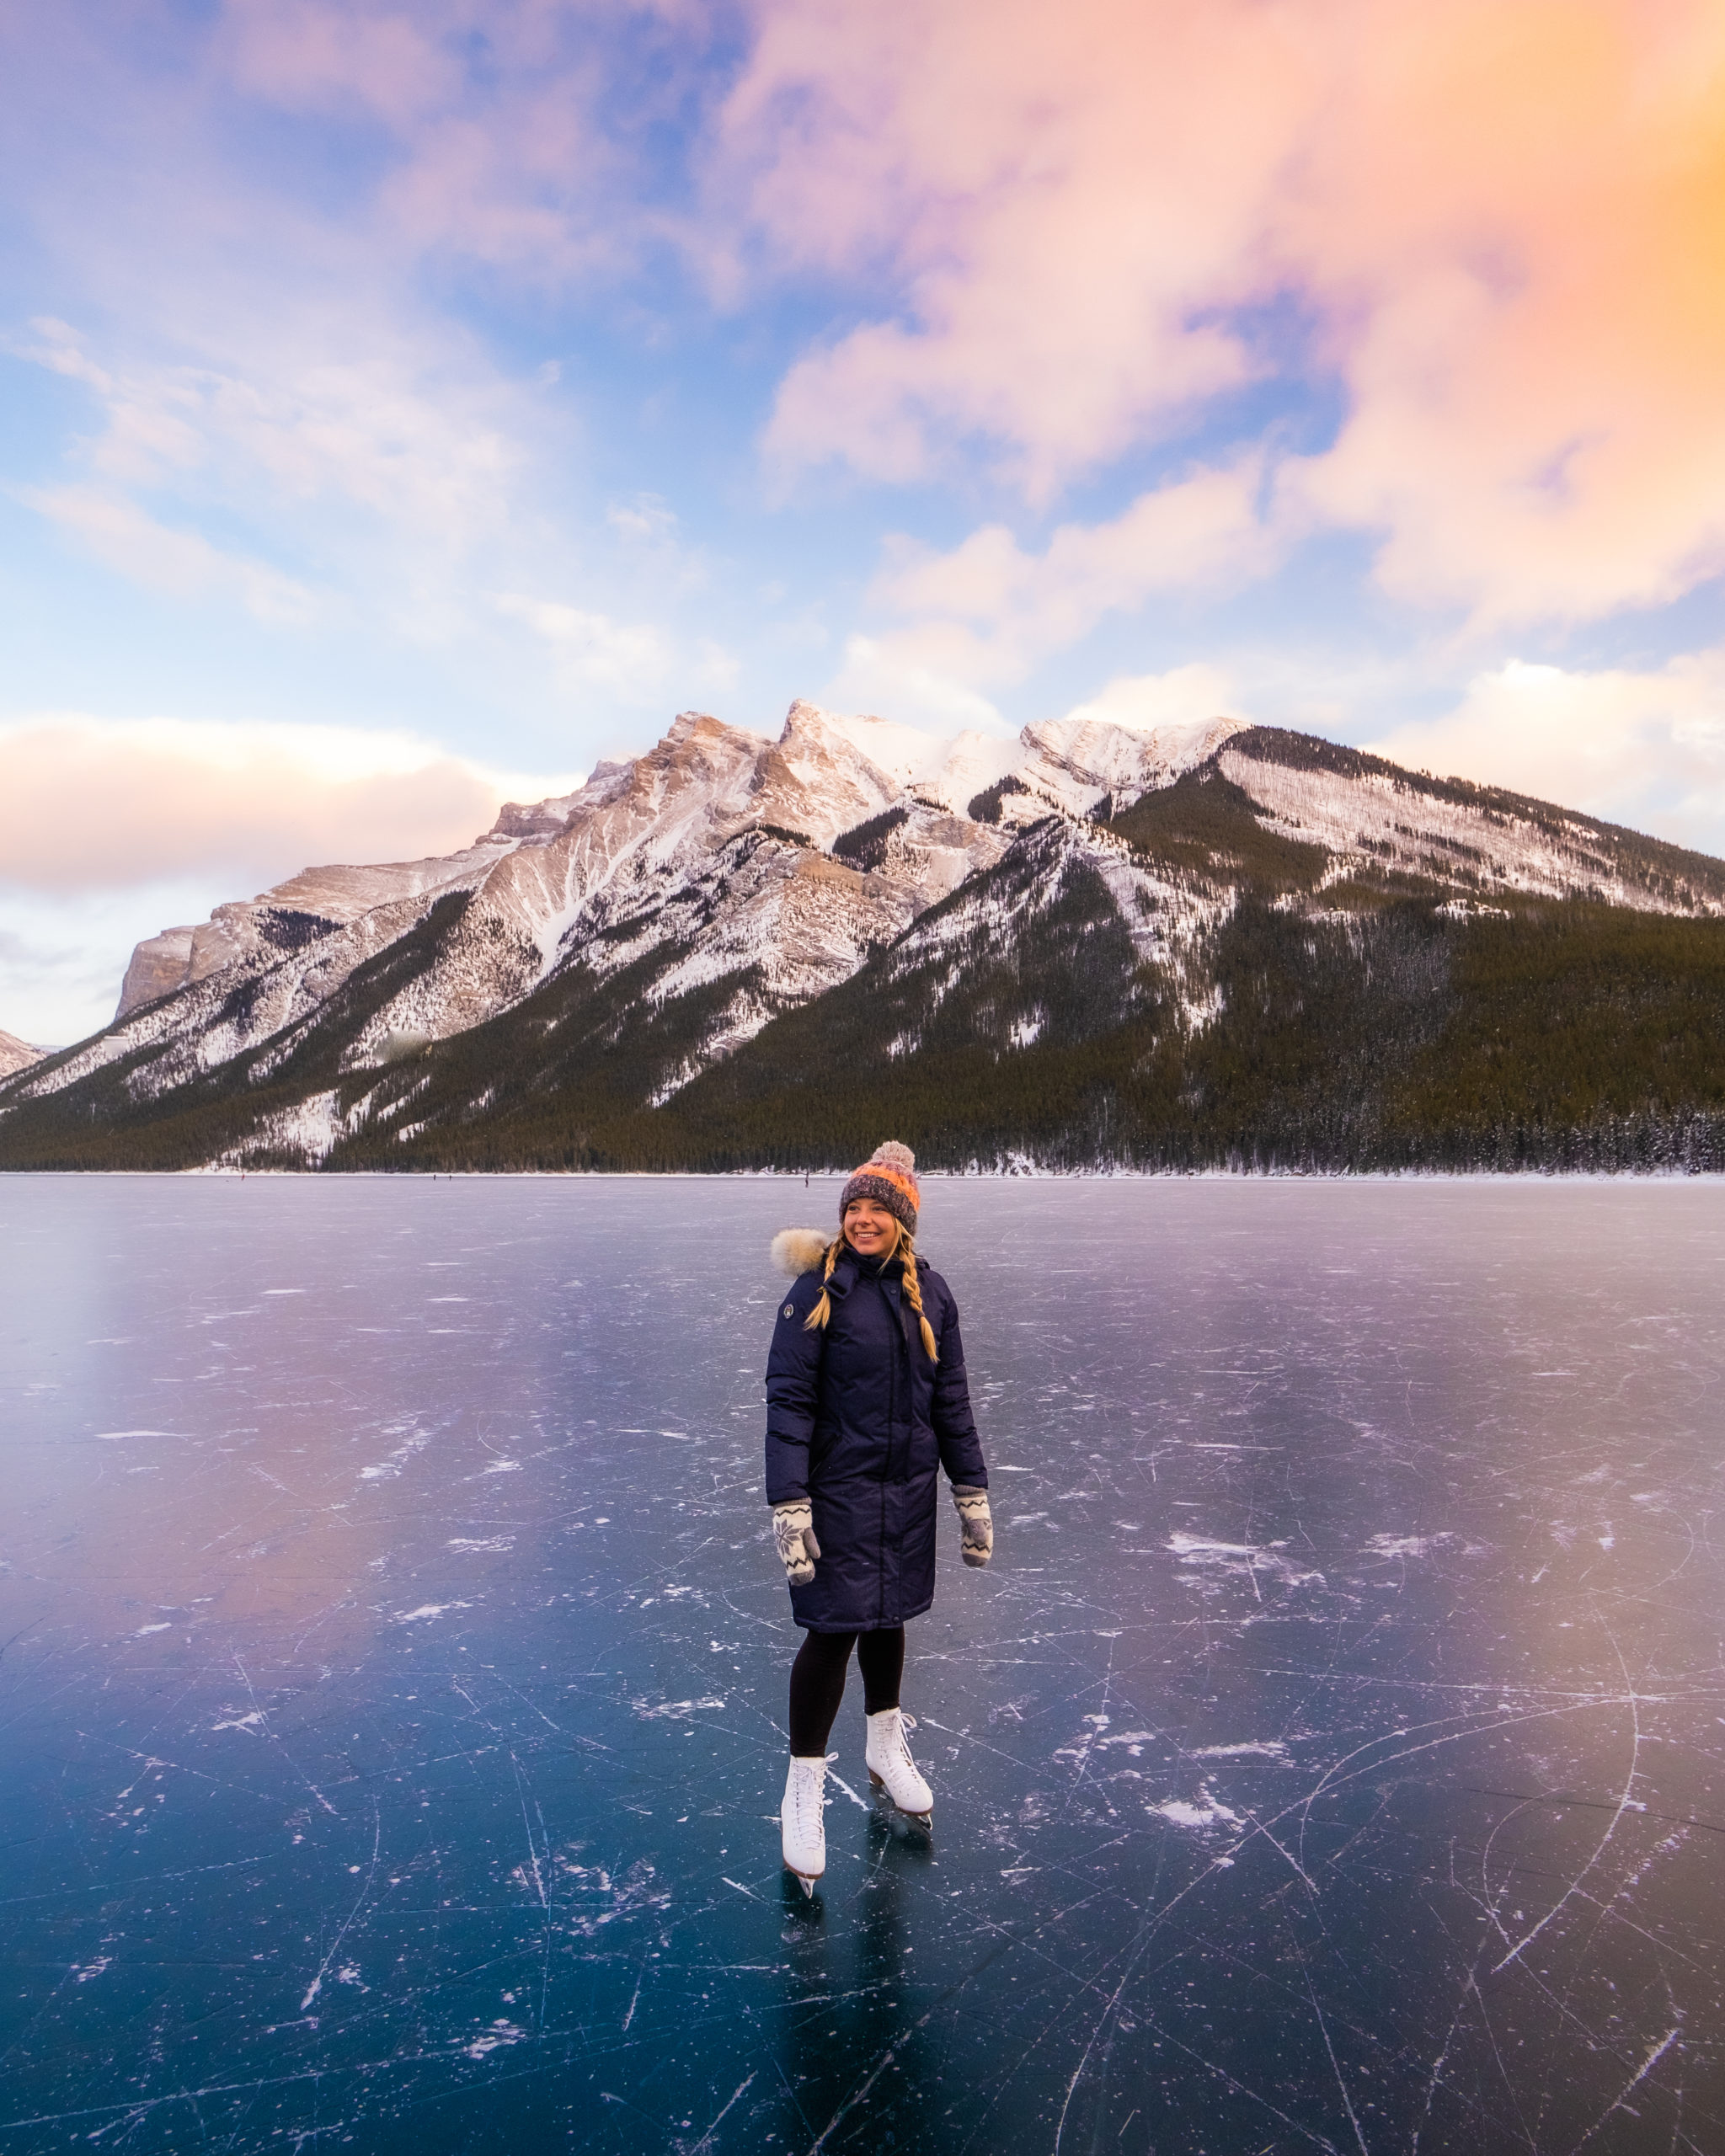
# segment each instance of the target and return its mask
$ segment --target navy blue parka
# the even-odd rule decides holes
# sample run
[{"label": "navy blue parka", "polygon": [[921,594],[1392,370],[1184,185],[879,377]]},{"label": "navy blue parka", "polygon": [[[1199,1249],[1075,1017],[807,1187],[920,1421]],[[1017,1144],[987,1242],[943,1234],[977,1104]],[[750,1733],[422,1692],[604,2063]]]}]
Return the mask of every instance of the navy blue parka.
[{"label": "navy blue parka", "polygon": [[971,1410],[956,1303],[944,1280],[921,1258],[916,1260],[923,1310],[936,1337],[939,1362],[931,1364],[902,1286],[902,1261],[866,1259],[846,1249],[827,1284],[830,1315],[825,1329],[804,1329],[823,1283],[819,1269],[803,1273],[780,1301],[767,1369],[766,1491],[772,1505],[807,1495],[821,1553],[812,1582],[789,1589],[796,1624],[815,1632],[846,1632],[895,1626],[926,1611],[933,1601],[938,1470],[964,1486],[986,1487],[987,1474]]}]

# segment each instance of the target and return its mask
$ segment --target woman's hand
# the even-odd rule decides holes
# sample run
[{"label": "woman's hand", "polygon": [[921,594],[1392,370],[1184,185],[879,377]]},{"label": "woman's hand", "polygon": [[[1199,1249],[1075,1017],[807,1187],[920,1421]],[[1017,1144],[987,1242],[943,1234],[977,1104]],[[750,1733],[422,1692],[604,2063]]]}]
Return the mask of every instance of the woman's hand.
[{"label": "woman's hand", "polygon": [[973,1567],[986,1566],[991,1558],[993,1540],[991,1514],[986,1489],[953,1485],[953,1497],[961,1524],[963,1561]]},{"label": "woman's hand", "polygon": [[812,1508],[806,1497],[773,1506],[773,1527],[777,1551],[791,1585],[807,1585],[814,1578],[814,1561],[821,1554],[812,1525]]}]

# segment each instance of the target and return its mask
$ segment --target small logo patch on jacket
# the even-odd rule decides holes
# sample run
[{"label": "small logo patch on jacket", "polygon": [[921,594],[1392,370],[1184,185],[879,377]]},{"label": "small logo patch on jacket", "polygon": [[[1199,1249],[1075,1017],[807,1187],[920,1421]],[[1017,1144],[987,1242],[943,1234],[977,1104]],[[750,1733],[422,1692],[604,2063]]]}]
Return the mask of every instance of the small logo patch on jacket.
[{"label": "small logo patch on jacket", "polygon": [[788,1304],[784,1306],[782,1315],[787,1319],[792,1318],[794,1315],[794,1308],[793,1305]]}]

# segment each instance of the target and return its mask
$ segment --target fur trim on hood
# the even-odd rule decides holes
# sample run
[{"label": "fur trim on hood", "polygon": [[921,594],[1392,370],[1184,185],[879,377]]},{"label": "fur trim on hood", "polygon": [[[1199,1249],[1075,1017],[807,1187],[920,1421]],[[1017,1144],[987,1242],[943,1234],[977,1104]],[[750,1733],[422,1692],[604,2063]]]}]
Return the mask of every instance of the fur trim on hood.
[{"label": "fur trim on hood", "polygon": [[772,1240],[771,1251],[773,1265],[783,1274],[793,1279],[821,1267],[830,1237],[825,1231],[810,1229],[788,1229],[779,1232]]}]

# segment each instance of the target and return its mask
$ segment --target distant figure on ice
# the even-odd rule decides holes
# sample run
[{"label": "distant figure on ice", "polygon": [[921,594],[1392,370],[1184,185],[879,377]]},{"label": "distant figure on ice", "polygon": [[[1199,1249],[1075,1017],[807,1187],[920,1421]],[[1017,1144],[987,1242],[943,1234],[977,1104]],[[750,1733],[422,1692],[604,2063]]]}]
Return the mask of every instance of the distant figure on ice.
[{"label": "distant figure on ice", "polygon": [[824,1793],[827,1746],[854,1643],[864,1685],[869,1778],[903,1813],[930,1825],[933,1796],[910,1754],[900,1702],[906,1621],[925,1612],[933,1601],[938,1470],[951,1480],[966,1564],[986,1566],[993,1550],[986,1470],[970,1406],[956,1303],[944,1280],[913,1249],[921,1199],[912,1152],[889,1141],[850,1177],[841,1198],[841,1234],[829,1243],[818,1230],[786,1230],[773,1240],[774,1262],[795,1281],[779,1309],[767,1369],[766,1492],[796,1622],[807,1635],[791,1668],[789,1708],[790,1763],[781,1815],[784,1862],[809,1894],[825,1870]]}]

